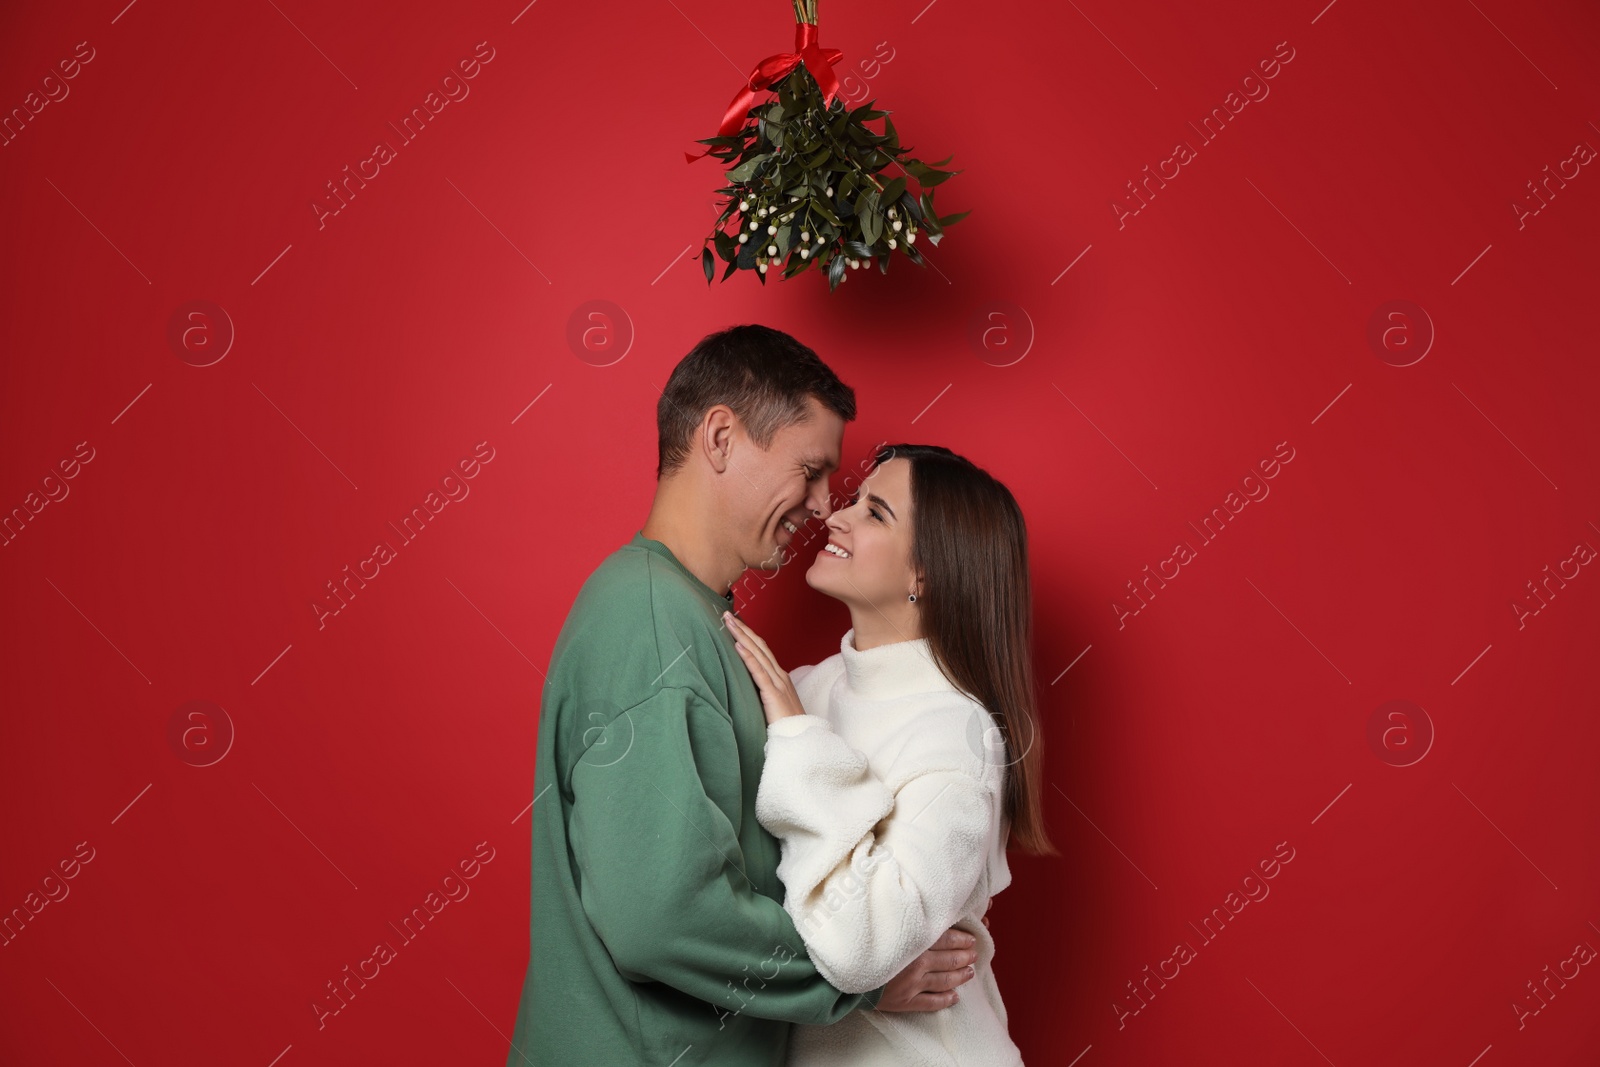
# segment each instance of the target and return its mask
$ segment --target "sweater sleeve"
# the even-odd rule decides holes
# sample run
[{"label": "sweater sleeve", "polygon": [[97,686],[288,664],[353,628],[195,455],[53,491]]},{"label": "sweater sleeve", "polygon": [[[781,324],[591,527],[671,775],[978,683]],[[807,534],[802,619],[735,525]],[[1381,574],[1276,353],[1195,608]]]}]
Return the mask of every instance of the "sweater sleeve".
[{"label": "sweater sleeve", "polygon": [[870,990],[895,976],[957,920],[983,874],[994,805],[991,794],[975,776],[955,768],[926,768],[891,791],[871,770],[865,756],[839,737],[822,718],[801,714],[769,726],[765,766],[757,800],[757,818],[781,841],[782,855],[778,873],[786,888],[785,904],[819,972],[841,990]]},{"label": "sweater sleeve", "polygon": [[580,874],[581,906],[619,971],[630,980],[656,980],[715,1006],[719,1012],[815,1024],[833,1023],[858,1007],[874,1008],[882,990],[865,997],[844,994],[827,983],[807,957],[792,921],[779,902],[756,890],[744,872],[744,859],[733,823],[706,790],[702,773],[725,773],[739,764],[731,727],[722,711],[684,688],[663,688],[591,733],[589,752],[607,755],[579,760],[573,768],[569,839]]}]

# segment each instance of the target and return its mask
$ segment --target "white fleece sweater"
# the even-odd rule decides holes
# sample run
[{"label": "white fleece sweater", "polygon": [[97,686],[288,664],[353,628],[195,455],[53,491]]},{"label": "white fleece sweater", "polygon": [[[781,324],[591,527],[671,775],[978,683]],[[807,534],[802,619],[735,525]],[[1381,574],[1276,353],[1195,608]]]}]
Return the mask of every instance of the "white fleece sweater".
[{"label": "white fleece sweater", "polygon": [[819,973],[843,992],[866,992],[885,984],[954,924],[977,939],[976,977],[961,986],[958,1004],[936,1012],[898,1013],[859,1010],[832,1026],[795,1025],[787,1063],[796,1067],[899,1065],[1015,1067],[1023,1062],[1007,1031],[1006,1013],[993,973],[994,942],[980,921],[991,899],[1011,882],[1001,832],[1004,752],[996,746],[992,719],[980,703],[955,688],[937,667],[925,638],[856,651],[853,628],[842,637],[839,654],[789,672],[806,713],[770,725],[756,807],[758,820],[781,842],[780,878],[786,890],[785,904]]}]

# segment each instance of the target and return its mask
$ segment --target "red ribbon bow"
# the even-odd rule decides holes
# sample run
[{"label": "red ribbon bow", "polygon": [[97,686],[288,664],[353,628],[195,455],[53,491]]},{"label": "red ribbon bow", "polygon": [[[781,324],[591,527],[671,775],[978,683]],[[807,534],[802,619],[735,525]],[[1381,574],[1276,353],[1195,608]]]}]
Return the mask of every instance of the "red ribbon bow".
[{"label": "red ribbon bow", "polygon": [[[749,111],[754,106],[758,94],[785,77],[803,63],[822,89],[825,106],[829,105],[840,91],[840,83],[831,68],[843,58],[842,50],[831,48],[824,49],[817,42],[818,28],[815,24],[797,23],[795,52],[775,54],[762,60],[729,104],[717,135],[721,137],[732,136],[742,127]],[[685,153],[686,161],[691,163],[709,153],[708,149],[696,155]]]}]

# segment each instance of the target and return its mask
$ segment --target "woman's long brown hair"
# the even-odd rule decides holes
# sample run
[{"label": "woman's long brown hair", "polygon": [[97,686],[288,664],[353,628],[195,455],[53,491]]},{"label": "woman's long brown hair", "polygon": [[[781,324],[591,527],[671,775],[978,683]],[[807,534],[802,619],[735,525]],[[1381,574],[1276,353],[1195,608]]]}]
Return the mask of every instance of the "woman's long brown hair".
[{"label": "woman's long brown hair", "polygon": [[898,444],[882,446],[873,457],[876,465],[897,457],[909,461],[913,512],[911,566],[923,570],[923,593],[919,598],[923,634],[945,677],[987,708],[1005,743],[1004,817],[1009,829],[1008,845],[1036,855],[1059,855],[1045,832],[1042,805],[1042,741],[1032,660],[1032,614],[1026,526],[1019,506],[1006,486],[965,458],[937,445]]}]

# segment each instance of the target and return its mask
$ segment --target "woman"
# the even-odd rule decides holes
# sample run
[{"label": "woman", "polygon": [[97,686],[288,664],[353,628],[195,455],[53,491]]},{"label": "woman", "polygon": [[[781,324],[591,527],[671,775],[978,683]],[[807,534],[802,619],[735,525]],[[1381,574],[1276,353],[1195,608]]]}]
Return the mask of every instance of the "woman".
[{"label": "woman", "polygon": [[808,585],[847,604],[853,621],[835,656],[785,673],[763,640],[734,616],[724,616],[761,696],[769,727],[756,816],[781,842],[780,874],[789,911],[820,974],[844,992],[867,992],[884,984],[954,925],[977,938],[975,974],[945,1010],[914,1014],[854,1013],[831,1027],[795,1025],[788,1060],[794,1066],[901,1064],[1019,1065],[1021,1056],[1006,1032],[1006,1014],[991,967],[995,947],[983,919],[990,898],[1010,884],[1006,847],[1054,855],[1040,817],[1040,752],[1030,658],[1031,616],[1025,525],[1015,500],[1003,485],[962,457],[937,446],[895,445],[880,450],[860,493],[827,520],[830,538],[805,575]]}]

